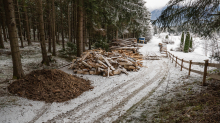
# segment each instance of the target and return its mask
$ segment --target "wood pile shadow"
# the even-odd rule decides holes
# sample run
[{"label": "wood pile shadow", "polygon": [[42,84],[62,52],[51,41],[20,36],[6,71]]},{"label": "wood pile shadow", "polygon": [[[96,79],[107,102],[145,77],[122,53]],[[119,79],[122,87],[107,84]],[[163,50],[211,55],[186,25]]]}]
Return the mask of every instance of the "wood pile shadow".
[{"label": "wood pile shadow", "polygon": [[33,100],[49,102],[49,103],[56,102],[62,102],[75,98],[80,95],[84,92],[93,89],[89,80],[85,80],[76,76],[68,74],[60,70],[52,69],[54,70],[47,70],[43,69],[45,70],[39,70],[33,71],[22,79],[15,81],[11,84],[8,87],[9,92],[13,94]]}]

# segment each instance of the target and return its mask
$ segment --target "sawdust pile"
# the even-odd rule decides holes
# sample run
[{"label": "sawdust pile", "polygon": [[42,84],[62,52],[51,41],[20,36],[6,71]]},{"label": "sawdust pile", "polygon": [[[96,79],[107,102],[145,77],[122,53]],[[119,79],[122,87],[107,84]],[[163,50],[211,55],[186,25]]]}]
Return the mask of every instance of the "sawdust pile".
[{"label": "sawdust pile", "polygon": [[54,70],[56,69],[52,70],[39,70],[33,71],[22,79],[16,81],[11,84],[8,88],[9,92],[13,94],[17,94],[18,96],[25,97],[29,99],[34,100],[49,102],[62,102],[75,98],[80,95],[84,92],[94,88],[91,85],[89,80],[85,80],[81,78],[71,75],[68,74],[60,70]]}]

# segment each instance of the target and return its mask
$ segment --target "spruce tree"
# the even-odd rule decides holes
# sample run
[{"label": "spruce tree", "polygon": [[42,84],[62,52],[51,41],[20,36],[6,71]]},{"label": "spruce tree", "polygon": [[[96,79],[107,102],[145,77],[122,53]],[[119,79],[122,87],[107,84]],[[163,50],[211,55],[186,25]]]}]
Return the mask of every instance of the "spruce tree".
[{"label": "spruce tree", "polygon": [[182,32],[181,40],[180,47],[182,47],[184,43],[184,32]]},{"label": "spruce tree", "polygon": [[190,35],[189,32],[187,32],[186,39],[185,39],[184,52],[187,53],[189,52],[190,39]]},{"label": "spruce tree", "polygon": [[193,41],[191,36],[190,43],[190,48],[192,48],[192,43]]}]

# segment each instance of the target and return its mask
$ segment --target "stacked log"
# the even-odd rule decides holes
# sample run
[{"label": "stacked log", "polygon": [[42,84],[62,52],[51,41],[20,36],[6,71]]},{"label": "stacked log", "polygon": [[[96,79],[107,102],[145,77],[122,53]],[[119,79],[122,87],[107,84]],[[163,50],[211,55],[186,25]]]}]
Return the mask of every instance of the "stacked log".
[{"label": "stacked log", "polygon": [[[137,56],[141,57],[141,55],[137,54],[128,53],[127,51],[118,50],[110,52],[106,52],[100,49],[98,50],[90,50],[82,54],[82,57],[75,59],[73,59],[71,66],[70,65],[69,69],[73,69],[74,73],[78,74],[95,75],[101,75],[105,77],[108,76],[118,75],[122,73],[128,74],[127,70],[128,71],[137,71],[142,67],[142,63],[140,60],[143,59],[143,56],[141,59],[139,58],[135,58],[135,56]],[[129,56],[131,55],[132,57]]]},{"label": "stacked log", "polygon": [[135,52],[133,53],[137,53],[137,52],[139,48],[139,44],[138,46],[137,39],[135,38],[129,38],[127,39],[120,39],[114,40],[111,42],[111,46],[110,49],[113,50],[129,50]]}]

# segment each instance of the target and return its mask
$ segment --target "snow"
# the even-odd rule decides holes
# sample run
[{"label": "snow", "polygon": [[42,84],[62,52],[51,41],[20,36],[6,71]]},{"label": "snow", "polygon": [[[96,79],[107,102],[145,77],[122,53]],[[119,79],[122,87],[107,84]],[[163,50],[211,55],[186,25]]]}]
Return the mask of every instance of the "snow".
[{"label": "snow", "polygon": [[[89,122],[111,122],[115,120],[126,112],[130,108],[135,104],[143,100],[141,99],[150,97],[153,90],[158,90],[153,94],[156,96],[164,92],[164,88],[166,87],[168,82],[170,81],[169,88],[171,89],[176,86],[176,80],[182,83],[179,78],[188,75],[188,71],[184,70],[180,72],[180,67],[175,67],[175,64],[170,62],[169,58],[161,58],[161,60],[144,60],[143,62],[144,66],[137,72],[131,72],[127,75],[123,74],[110,77],[109,78],[95,75],[76,75],[78,76],[91,81],[94,89],[83,93],[83,94],[76,98],[62,103],[46,103],[39,101],[32,101],[21,97],[13,96],[6,96],[0,97],[1,106],[0,111],[0,122],[4,123],[7,122],[35,122],[39,123],[44,122]],[[145,56],[150,53],[153,53],[161,57],[159,50],[158,43],[162,42],[162,38],[165,34],[164,33],[157,37],[155,35],[152,40],[146,44],[140,44],[143,45],[139,51]],[[209,57],[207,57],[202,54],[202,48],[197,48],[193,53],[187,53],[171,51],[170,52],[175,55],[186,60],[191,60],[201,62]],[[169,51],[172,48],[176,48],[179,44],[180,36],[170,36],[171,39],[174,40],[175,44],[167,46]],[[73,74],[73,70],[70,70],[66,67],[61,69],[67,73]],[[202,76],[194,73],[191,73],[193,77],[196,77],[196,79],[202,79]],[[196,67],[196,69],[202,70],[204,68]],[[7,62],[1,63],[2,64]]]}]

